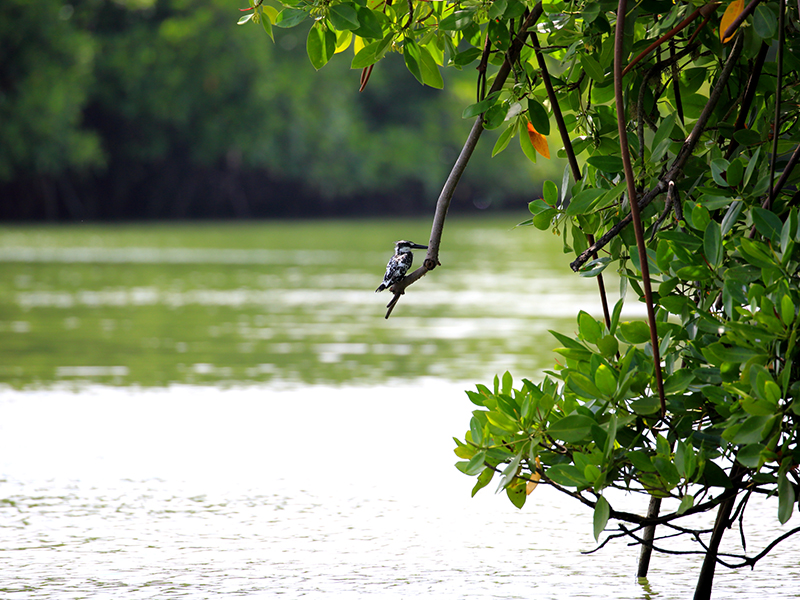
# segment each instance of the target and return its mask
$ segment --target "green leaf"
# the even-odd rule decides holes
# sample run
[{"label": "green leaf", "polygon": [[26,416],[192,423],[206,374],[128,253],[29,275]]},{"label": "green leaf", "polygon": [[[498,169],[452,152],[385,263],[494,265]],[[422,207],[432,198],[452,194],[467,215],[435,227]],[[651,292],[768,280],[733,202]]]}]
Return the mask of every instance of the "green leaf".
[{"label": "green leaf", "polygon": [[658,397],[654,396],[647,396],[631,402],[630,408],[637,414],[645,416],[653,414],[660,410],[660,401]]},{"label": "green leaf", "polygon": [[522,130],[519,139],[520,147],[524,154],[531,162],[536,163],[536,151],[533,145],[527,130],[527,124],[523,123],[519,123]]},{"label": "green leaf", "polygon": [[627,456],[635,468],[643,472],[655,472],[656,470],[651,458],[643,451],[636,450],[628,452]]},{"label": "green leaf", "polygon": [[471,497],[474,497],[477,492],[481,489],[487,486],[491,481],[494,475],[495,471],[490,467],[486,467],[480,475],[478,476],[477,481],[471,492]]},{"label": "green leaf", "polygon": [[682,497],[678,508],[676,514],[680,515],[684,513],[694,505],[694,498],[691,494],[686,494]]},{"label": "green leaf", "polygon": [[470,430],[471,440],[474,444],[478,446],[482,446],[484,441],[483,430],[483,426],[480,420],[474,416],[470,421]]},{"label": "green leaf", "polygon": [[704,233],[704,251],[706,258],[711,266],[716,269],[721,265],[723,257],[723,249],[721,227],[717,222],[712,220],[708,224]]},{"label": "green leaf", "polygon": [[790,296],[786,294],[781,297],[780,310],[781,319],[786,326],[790,327],[794,321],[795,317],[795,307]]},{"label": "green leaf", "polygon": [[565,212],[567,216],[574,216],[587,213],[595,202],[596,202],[608,191],[601,188],[590,188],[581,191],[572,198]]},{"label": "green leaf", "polygon": [[567,348],[570,348],[580,350],[588,350],[586,346],[579,342],[554,330],[548,330],[550,334],[554,336],[559,342]]},{"label": "green leaf", "polygon": [[662,156],[667,150],[672,142],[670,137],[674,128],[676,118],[673,112],[663,118],[653,139],[651,156],[653,160],[660,160]]},{"label": "green leaf", "polygon": [[777,34],[778,23],[776,15],[771,8],[763,4],[759,4],[754,11],[753,22],[753,27],[756,34],[763,40],[767,40],[773,38]]},{"label": "green leaf", "polygon": [[744,171],[744,168],[740,159],[736,158],[731,161],[727,171],[727,180],[730,185],[735,187],[741,183]]},{"label": "green leaf", "polygon": [[615,355],[619,350],[619,343],[614,335],[608,334],[599,339],[596,344],[599,351],[605,357],[610,357]]},{"label": "green leaf", "polygon": [[593,520],[593,529],[595,540],[599,542],[599,537],[604,530],[609,519],[610,513],[610,507],[606,499],[601,495],[597,500],[594,511]]},{"label": "green leaf", "polygon": [[403,47],[403,55],[406,66],[410,73],[422,84],[424,83],[420,61],[420,47],[413,39],[407,38]]},{"label": "green leaf", "polygon": [[357,19],[360,24],[358,28],[353,30],[353,33],[365,39],[382,39],[385,35],[379,18],[375,12],[364,6],[356,6]]},{"label": "green leaf", "polygon": [[580,311],[578,318],[579,331],[584,340],[590,343],[595,344],[602,334],[602,328],[599,322],[593,317],[584,311]]},{"label": "green leaf", "polygon": [[743,423],[732,426],[726,429],[722,434],[723,438],[734,444],[743,445],[762,442],[764,437],[764,429],[771,419],[769,416],[749,416]]},{"label": "green leaf", "polygon": [[676,394],[685,391],[690,384],[694,381],[695,377],[691,371],[687,369],[679,369],[665,380],[664,385],[664,391],[666,395]]},{"label": "green leaf", "polygon": [[778,494],[779,498],[778,515],[780,524],[785,524],[791,517],[793,512],[795,501],[795,493],[794,488],[787,478],[785,471],[781,470],[778,476]]},{"label": "green leaf", "polygon": [[749,146],[761,143],[761,135],[756,131],[748,129],[742,129],[737,131],[733,134],[733,138],[740,144],[744,146]]},{"label": "green leaf", "polygon": [[471,118],[479,115],[493,106],[496,102],[500,94],[500,90],[489,95],[481,101],[466,107],[462,113],[462,118],[465,119]]},{"label": "green leaf", "polygon": [[[714,342],[701,350],[708,360],[713,364],[719,364],[723,362],[734,363],[745,363],[760,353],[750,348],[739,346],[726,346],[720,342]],[[706,356],[706,350],[709,355]]]},{"label": "green leaf", "polygon": [[591,427],[597,423],[591,418],[584,415],[572,414],[561,419],[553,424],[547,429],[547,433],[554,438],[569,443],[577,443],[591,436]]},{"label": "green leaf", "polygon": [[[614,307],[612,311],[611,324],[609,329],[611,334],[613,335],[617,329],[622,309],[624,305],[624,299],[625,295],[621,290],[620,295],[620,299],[616,302]],[[621,278],[621,284],[628,281],[624,278]]]},{"label": "green leaf", "polygon": [[457,66],[462,67],[470,64],[479,58],[482,54],[481,50],[475,47],[471,47],[455,55],[452,62]]},{"label": "green leaf", "polygon": [[570,371],[566,377],[566,385],[571,391],[580,397],[586,399],[596,399],[602,396],[601,392],[596,386],[593,380],[586,375],[576,371]]},{"label": "green leaf", "polygon": [[587,163],[602,171],[610,173],[618,173],[623,171],[623,160],[619,157],[613,156],[595,155],[587,159]]},{"label": "green leaf", "polygon": [[351,4],[342,3],[331,6],[329,10],[328,16],[335,29],[340,30],[357,30],[360,26],[356,8]]},{"label": "green leaf", "polygon": [[380,60],[386,47],[384,44],[384,40],[378,40],[363,47],[354,57],[351,63],[351,69],[362,69],[371,65]]},{"label": "green leaf", "polygon": [[603,83],[606,80],[604,68],[600,65],[598,61],[593,58],[588,54],[583,54],[581,57],[581,65],[590,78],[599,83]]},{"label": "green leaf", "polygon": [[513,485],[509,485],[506,489],[507,496],[514,506],[519,509],[523,507],[527,498],[525,481],[516,481]]},{"label": "green leaf", "polygon": [[761,465],[761,453],[765,448],[764,444],[756,443],[749,444],[741,448],[737,454],[736,460],[745,467],[758,469]]},{"label": "green leaf", "polygon": [[653,460],[653,462],[659,475],[671,486],[675,486],[680,480],[680,476],[673,462],[662,456],[656,456]]},{"label": "green leaf", "polygon": [[621,341],[632,344],[640,344],[648,342],[651,340],[650,330],[648,324],[642,321],[638,321],[630,322],[626,321],[619,324],[619,330],[618,337],[621,337]]},{"label": "green leaf", "polygon": [[537,100],[533,98],[529,98],[528,103],[528,115],[530,120],[536,131],[543,135],[548,135],[550,132],[550,120],[547,112],[543,105]]},{"label": "green leaf", "polygon": [[435,89],[443,89],[444,85],[443,79],[438,67],[433,58],[429,50],[424,46],[418,46],[419,50],[419,56],[422,78],[424,84]]},{"label": "green leaf", "polygon": [[495,0],[492,2],[488,12],[488,19],[497,19],[503,15],[506,9],[508,4],[508,0]]},{"label": "green leaf", "polygon": [[255,12],[251,12],[243,16],[238,20],[237,25],[241,25],[246,23],[253,18]]},{"label": "green leaf", "polygon": [[492,151],[492,157],[493,157],[503,151],[508,145],[510,141],[514,134],[515,126],[512,124],[503,131],[498,138]]},{"label": "green leaf", "polygon": [[719,158],[711,161],[710,165],[712,177],[715,183],[723,187],[728,187],[729,185],[724,175],[728,168],[729,164],[727,160]]},{"label": "green leaf", "polygon": [[597,387],[604,396],[609,397],[613,397],[617,390],[617,381],[616,372],[605,364],[600,364],[594,374],[594,381]]},{"label": "green leaf", "polygon": [[501,479],[498,486],[497,493],[506,488],[512,483],[517,474],[522,457],[522,453],[518,453],[508,464],[503,471]]},{"label": "green leaf", "polygon": [[732,202],[723,219],[721,226],[721,233],[723,237],[730,231],[737,220],[744,206],[743,202],[739,200]]},{"label": "green leaf", "polygon": [[543,185],[543,198],[545,203],[551,207],[555,207],[557,205],[558,197],[558,189],[555,183],[549,180],[546,180]]},{"label": "green leaf", "polygon": [[458,31],[463,30],[473,24],[473,16],[476,12],[476,8],[467,9],[456,11],[442,19],[439,23],[439,29],[445,31]]},{"label": "green leaf", "polygon": [[335,52],[336,38],[335,34],[331,31],[319,20],[313,25],[309,31],[307,39],[307,53],[310,60],[315,69],[319,70],[328,62]]},{"label": "green leaf", "polygon": [[589,483],[585,478],[582,472],[574,466],[569,464],[556,464],[545,471],[545,476],[559,485],[573,487],[585,487]]},{"label": "green leaf", "polygon": [[760,234],[769,240],[776,240],[780,239],[783,223],[777,215],[771,211],[756,206],[753,210],[753,222]]},{"label": "green leaf", "polygon": [[279,13],[273,25],[280,28],[290,28],[295,26],[304,21],[308,17],[309,13],[301,9],[287,8]]},{"label": "green leaf", "polygon": [[741,254],[748,262],[760,268],[775,268],[780,266],[765,244],[757,240],[742,237],[739,241]]},{"label": "green leaf", "polygon": [[462,471],[466,474],[472,476],[477,475],[484,470],[484,463],[486,459],[486,451],[479,451],[470,459],[465,467]]},{"label": "green leaf", "polygon": [[513,385],[513,378],[509,371],[505,371],[502,377],[502,385],[501,389],[502,393],[506,395],[510,395],[512,391]]}]

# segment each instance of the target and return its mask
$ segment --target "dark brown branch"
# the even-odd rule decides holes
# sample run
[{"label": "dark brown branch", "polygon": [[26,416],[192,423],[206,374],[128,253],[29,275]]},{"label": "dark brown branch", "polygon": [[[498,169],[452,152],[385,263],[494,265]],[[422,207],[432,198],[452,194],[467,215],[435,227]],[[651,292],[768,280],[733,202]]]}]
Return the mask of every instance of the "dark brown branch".
[{"label": "dark brown branch", "polygon": [[633,170],[628,143],[623,90],[622,71],[625,14],[628,0],[619,0],[615,33],[614,66],[614,81],[617,119],[621,153],[635,235],[639,256],[650,334],[657,392],[659,396],[662,420],[666,415],[666,403],[660,361],[659,343],[652,292],[649,270],[649,263],[637,195]]},{"label": "dark brown branch", "polygon": [[740,564],[730,564],[720,560],[718,560],[719,563],[729,568],[740,568],[746,566],[754,566],[757,562],[763,558],[780,543],[795,534],[800,533],[800,527],[796,527],[780,536],[767,545],[760,553],[753,557],[745,558]]},{"label": "dark brown branch", "polygon": [[[638,200],[638,206],[642,209],[649,205],[654,199],[666,191],[668,182],[678,180],[699,139],[706,127],[709,119],[722,93],[741,52],[743,45],[742,37],[738,36],[717,82],[710,95],[707,103],[669,170],[653,188]],[[582,265],[586,263],[592,255],[601,249],[624,229],[631,221],[631,215],[629,214],[608,231],[595,243],[577,257],[569,266],[575,271],[579,271]]]},{"label": "dark brown branch", "polygon": [[542,73],[542,81],[544,85],[553,110],[556,122],[565,150],[573,177],[578,182],[581,178],[581,172],[571,142],[559,104],[539,41],[538,36],[535,31],[530,31],[530,38],[535,51],[538,63]]}]

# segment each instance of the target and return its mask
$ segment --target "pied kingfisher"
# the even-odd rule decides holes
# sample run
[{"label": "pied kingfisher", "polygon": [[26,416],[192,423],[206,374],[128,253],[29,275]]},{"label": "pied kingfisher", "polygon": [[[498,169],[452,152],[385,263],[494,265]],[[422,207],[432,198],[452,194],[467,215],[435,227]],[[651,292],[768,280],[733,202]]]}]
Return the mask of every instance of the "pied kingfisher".
[{"label": "pied kingfisher", "polygon": [[380,292],[390,287],[399,281],[405,276],[413,262],[413,255],[410,249],[426,249],[429,247],[404,240],[395,242],[395,253],[388,262],[383,282],[375,291]]}]

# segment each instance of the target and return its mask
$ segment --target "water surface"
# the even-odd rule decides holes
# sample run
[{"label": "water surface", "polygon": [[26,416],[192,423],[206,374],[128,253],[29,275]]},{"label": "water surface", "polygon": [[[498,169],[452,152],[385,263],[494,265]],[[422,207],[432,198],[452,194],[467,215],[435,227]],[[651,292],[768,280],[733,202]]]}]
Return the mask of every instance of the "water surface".
[{"label": "water surface", "polygon": [[[592,555],[591,513],[541,485],[520,512],[490,486],[470,499],[471,480],[454,469],[453,436],[463,437],[472,407],[462,390],[510,368],[516,377],[534,377],[553,364],[551,329],[572,332],[578,309],[600,316],[594,284],[569,273],[559,236],[512,227],[521,218],[448,222],[440,267],[409,290],[388,322],[383,317],[388,296],[374,294],[395,239],[427,240],[428,221],[223,224],[0,229],[0,561],[0,597],[41,599],[192,598],[507,598],[676,599],[692,596],[698,557],[654,557],[648,583],[634,580],[637,551],[619,541]],[[800,540],[791,539],[753,571],[719,572],[715,598],[798,598]],[[797,525],[797,516],[780,529],[773,501],[757,508],[747,529],[748,551],[753,555],[776,534]],[[613,500],[641,512],[641,498]],[[626,314],[641,318],[633,305]]]}]

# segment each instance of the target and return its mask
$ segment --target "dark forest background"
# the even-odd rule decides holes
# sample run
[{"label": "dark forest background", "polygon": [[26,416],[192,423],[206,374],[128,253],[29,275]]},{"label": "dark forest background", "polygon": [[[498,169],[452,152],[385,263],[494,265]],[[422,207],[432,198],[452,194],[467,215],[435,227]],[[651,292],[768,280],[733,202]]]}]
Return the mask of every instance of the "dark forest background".
[{"label": "dark forest background", "polygon": [[[77,0],[70,4],[57,0],[4,0],[0,6],[0,219],[7,221],[141,220],[154,219],[413,215],[432,207],[472,123],[460,118],[463,108],[475,100],[476,63],[448,77],[443,91],[420,86],[405,68],[399,55],[378,64],[365,91],[358,93],[360,72],[349,69],[353,49],[348,49],[317,73],[306,58],[304,33],[276,29],[274,45],[259,24],[235,25],[248,0]],[[528,162],[517,148],[490,159],[495,137],[488,132],[470,166],[455,197],[454,210],[521,208],[539,192],[539,179],[560,178],[562,165],[555,161]]]}]

